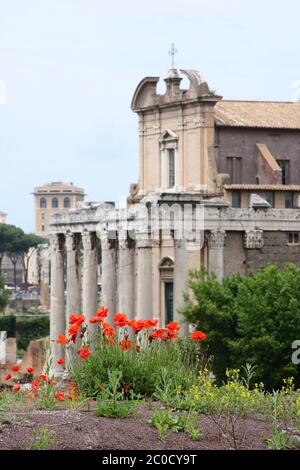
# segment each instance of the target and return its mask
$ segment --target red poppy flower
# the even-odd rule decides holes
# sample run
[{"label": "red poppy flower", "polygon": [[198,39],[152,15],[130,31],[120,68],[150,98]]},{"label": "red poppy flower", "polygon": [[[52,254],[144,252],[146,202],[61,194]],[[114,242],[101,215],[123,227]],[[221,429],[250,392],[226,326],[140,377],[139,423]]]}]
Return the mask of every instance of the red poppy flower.
[{"label": "red poppy flower", "polygon": [[60,365],[65,363],[65,360],[62,358],[59,358],[59,360],[58,358],[56,362],[58,362],[56,363]]},{"label": "red poppy flower", "polygon": [[60,391],[59,391],[55,393],[55,396],[56,400],[60,401],[64,401],[65,397],[65,396],[64,392]]},{"label": "red poppy flower", "polygon": [[158,339],[156,338],[163,339],[165,338],[167,334],[167,330],[165,329],[157,329],[155,330],[154,330],[152,335],[150,335],[154,338],[152,339]]},{"label": "red poppy flower", "polygon": [[124,338],[120,344],[120,349],[121,347],[122,351],[126,352],[133,346],[133,342],[129,341],[125,339]]},{"label": "red poppy flower", "polygon": [[61,344],[68,344],[69,342],[69,341],[66,337],[65,335],[59,335],[56,341],[56,343]]},{"label": "red poppy flower", "polygon": [[166,338],[167,340],[171,340],[176,339],[178,338],[177,333],[177,331],[171,331],[170,329],[167,333]]},{"label": "red poppy flower", "polygon": [[68,332],[71,336],[76,335],[77,335],[81,327],[81,323],[78,322],[74,324],[68,329]]},{"label": "red poppy flower", "polygon": [[10,377],[12,377],[10,373],[9,372],[6,376],[5,380],[8,381],[12,378]]},{"label": "red poppy flower", "polygon": [[195,332],[191,333],[190,338],[193,340],[198,340],[205,341],[206,337],[206,334],[201,331],[193,331]]},{"label": "red poppy flower", "polygon": [[103,318],[103,320],[106,316],[107,318],[108,312],[108,308],[104,308],[103,306],[96,311],[96,316],[99,317]]},{"label": "red poppy flower", "polygon": [[140,347],[138,344],[135,349],[137,350],[135,351],[139,353],[141,348]]},{"label": "red poppy flower", "polygon": [[179,331],[180,327],[178,323],[179,322],[174,321],[172,322],[170,322],[167,326],[166,324],[166,328],[170,331],[175,332],[175,331]]},{"label": "red poppy flower", "polygon": [[29,367],[26,369],[29,374],[32,374],[34,372],[34,368],[33,367]]},{"label": "red poppy flower", "polygon": [[147,329],[151,328],[156,326],[158,322],[158,320],[145,320],[144,323],[144,328]]},{"label": "red poppy flower", "polygon": [[16,365],[13,365],[11,369],[13,371],[19,371],[20,370],[20,366]]},{"label": "red poppy flower", "polygon": [[77,352],[78,356],[79,354],[80,359],[84,360],[88,358],[89,356],[90,354],[91,356],[91,351],[89,349],[87,345],[85,345],[81,347]]},{"label": "red poppy flower", "polygon": [[81,314],[71,314],[69,318],[69,324],[71,325],[77,323],[79,323],[81,325],[85,320],[85,316]]},{"label": "red poppy flower", "polygon": [[145,327],[145,323],[144,320],[137,320],[139,321],[133,320],[129,320],[131,321],[127,321],[127,323],[133,330],[136,335],[139,331],[140,331]]},{"label": "red poppy flower", "polygon": [[17,384],[13,387],[12,392],[15,393],[17,392],[21,389],[21,385],[19,384]]},{"label": "red poppy flower", "polygon": [[109,327],[105,329],[104,332],[107,337],[111,337],[115,336],[115,332],[116,333],[114,328],[113,327]]},{"label": "red poppy flower", "polygon": [[31,384],[32,389],[37,389],[41,386],[41,382],[38,380],[33,380]]},{"label": "red poppy flower", "polygon": [[127,323],[127,316],[125,314],[121,313],[116,313],[114,317],[114,322],[116,326],[120,327],[124,327]]},{"label": "red poppy flower", "polygon": [[47,379],[46,375],[42,374],[38,376],[39,379],[45,381],[47,381]]}]

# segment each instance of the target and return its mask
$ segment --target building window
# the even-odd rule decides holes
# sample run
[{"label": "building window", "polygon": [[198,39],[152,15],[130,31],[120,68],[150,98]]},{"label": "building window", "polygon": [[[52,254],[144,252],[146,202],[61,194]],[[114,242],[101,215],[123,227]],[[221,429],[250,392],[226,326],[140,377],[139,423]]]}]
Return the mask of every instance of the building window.
[{"label": "building window", "polygon": [[175,185],[175,152],[174,148],[172,148],[167,150],[168,152],[168,186],[169,188],[173,188]]},{"label": "building window", "polygon": [[45,220],[45,213],[42,213],[41,215],[41,219],[44,220]]},{"label": "building window", "polygon": [[70,199],[69,197],[65,197],[64,200],[64,208],[70,208]]},{"label": "building window", "polygon": [[167,324],[173,321],[173,294],[174,296],[173,289],[173,282],[165,282],[165,323]]},{"label": "building window", "polygon": [[227,170],[226,170],[230,177],[230,183],[232,184],[236,184],[241,183],[242,173],[242,160],[240,157],[232,156],[228,156],[227,159]]},{"label": "building window", "polygon": [[41,231],[44,232],[45,230],[45,225],[41,225]]},{"label": "building window", "polygon": [[270,191],[266,193],[265,192],[265,196],[262,195],[263,198],[269,203],[272,208],[274,207],[274,192]]},{"label": "building window", "polygon": [[292,232],[288,233],[288,244],[295,245],[299,245],[300,238],[299,236],[299,232]]},{"label": "building window", "polygon": [[46,208],[47,206],[47,202],[45,198],[41,198],[40,201],[40,208]]},{"label": "building window", "polygon": [[285,208],[293,208],[293,193],[291,192],[285,192]]},{"label": "building window", "polygon": [[290,161],[288,160],[277,160],[277,162],[282,171],[282,179],[281,183],[284,185],[289,184],[290,182]]},{"label": "building window", "polygon": [[239,191],[232,191],[232,207],[235,208],[240,208],[241,206],[241,192]]},{"label": "building window", "polygon": [[52,198],[52,208],[58,208],[58,200],[55,196],[55,198]]}]

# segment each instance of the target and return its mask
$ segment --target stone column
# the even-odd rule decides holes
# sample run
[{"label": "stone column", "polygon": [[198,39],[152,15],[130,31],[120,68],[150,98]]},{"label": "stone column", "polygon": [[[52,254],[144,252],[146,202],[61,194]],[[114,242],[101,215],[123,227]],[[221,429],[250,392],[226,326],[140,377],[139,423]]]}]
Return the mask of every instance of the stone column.
[{"label": "stone column", "polygon": [[208,255],[209,269],[209,273],[214,273],[219,281],[223,280],[224,274],[224,244],[226,233],[224,230],[214,230],[209,233],[208,238],[208,244],[209,250]]},{"label": "stone column", "polygon": [[50,312],[50,345],[52,360],[52,373],[56,376],[61,376],[63,372],[63,368],[55,362],[60,358],[64,358],[64,349],[62,345],[56,343],[57,336],[65,333],[66,327],[66,322],[64,300],[64,236],[61,234],[50,234],[49,236],[51,257],[51,279]]},{"label": "stone column", "polygon": [[101,274],[102,272],[102,280],[101,303],[104,307],[108,308],[109,313],[108,316],[108,320],[112,323],[114,315],[116,313],[117,301],[117,278],[116,267],[117,263],[116,252],[116,239],[109,239],[107,233],[100,233],[101,241],[102,265]]},{"label": "stone column", "polygon": [[187,241],[183,238],[181,239],[174,239],[174,310],[173,314],[174,316],[174,320],[179,322],[181,325],[181,333],[188,333],[188,324],[183,321],[183,316],[177,310],[185,306],[185,302],[183,297],[183,293],[188,293],[188,288],[189,272],[188,268],[187,247]]},{"label": "stone column", "polygon": [[135,319],[135,301],[134,303],[135,295],[134,285],[135,283],[135,273],[133,240],[124,237],[119,239],[118,262],[118,286],[119,300],[118,307],[119,311],[125,313],[129,319]]},{"label": "stone column", "polygon": [[50,259],[49,248],[47,244],[44,244],[39,247],[40,257],[41,272],[40,279],[40,287],[41,303],[41,307],[47,310],[49,309],[49,285],[50,263]]},{"label": "stone column", "polygon": [[147,234],[138,234],[136,245],[137,249],[137,311],[136,313],[137,319],[152,319],[153,317],[152,273],[152,243]]},{"label": "stone column", "polygon": [[87,322],[95,315],[97,308],[97,240],[96,233],[87,231],[82,233],[83,253],[83,290],[82,313],[85,315]]},{"label": "stone column", "polygon": [[80,263],[79,240],[79,234],[68,233],[66,236],[67,262],[67,298],[66,302],[67,306],[66,310],[67,320],[68,321],[70,315],[73,313],[77,314],[81,312],[81,293],[80,270]]}]

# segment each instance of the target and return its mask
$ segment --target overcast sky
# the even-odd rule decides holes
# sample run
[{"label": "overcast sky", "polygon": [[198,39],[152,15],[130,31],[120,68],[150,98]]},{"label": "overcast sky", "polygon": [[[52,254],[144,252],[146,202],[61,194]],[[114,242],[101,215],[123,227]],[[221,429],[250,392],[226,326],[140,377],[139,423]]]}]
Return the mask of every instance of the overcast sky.
[{"label": "overcast sky", "polygon": [[127,196],[129,184],[138,180],[138,148],[137,117],[130,111],[130,102],[136,86],[145,75],[165,77],[170,66],[169,48],[173,40],[178,50],[175,60],[177,68],[197,68],[207,80],[210,87],[225,98],[240,99],[290,100],[299,94],[300,82],[300,30],[299,26],[300,4],[297,0],[184,0],[0,0],[0,210],[8,212],[8,223],[19,225],[26,231],[33,231],[33,187],[52,181],[72,181],[86,190],[89,200],[118,200],[120,196]]}]

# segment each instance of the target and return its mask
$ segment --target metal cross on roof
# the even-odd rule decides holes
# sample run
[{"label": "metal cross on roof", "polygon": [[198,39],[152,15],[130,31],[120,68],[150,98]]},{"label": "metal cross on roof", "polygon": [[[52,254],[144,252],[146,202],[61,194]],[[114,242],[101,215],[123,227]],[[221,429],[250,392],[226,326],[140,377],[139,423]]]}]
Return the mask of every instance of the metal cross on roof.
[{"label": "metal cross on roof", "polygon": [[171,49],[169,50],[169,54],[171,57],[171,66],[173,70],[174,67],[174,57],[175,55],[178,51],[175,47],[174,43],[171,44]]}]

